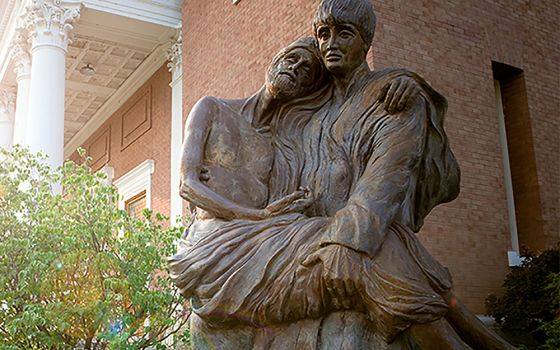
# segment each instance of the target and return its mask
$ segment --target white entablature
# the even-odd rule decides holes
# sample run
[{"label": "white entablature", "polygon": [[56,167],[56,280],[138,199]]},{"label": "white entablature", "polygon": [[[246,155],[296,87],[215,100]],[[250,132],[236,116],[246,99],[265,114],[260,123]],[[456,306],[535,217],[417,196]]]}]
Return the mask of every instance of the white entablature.
[{"label": "white entablature", "polygon": [[93,9],[111,13],[136,19],[164,26],[172,27],[176,27],[180,26],[181,20],[181,0],[122,0],[118,1],[110,0],[84,0],[83,2],[86,7]]}]

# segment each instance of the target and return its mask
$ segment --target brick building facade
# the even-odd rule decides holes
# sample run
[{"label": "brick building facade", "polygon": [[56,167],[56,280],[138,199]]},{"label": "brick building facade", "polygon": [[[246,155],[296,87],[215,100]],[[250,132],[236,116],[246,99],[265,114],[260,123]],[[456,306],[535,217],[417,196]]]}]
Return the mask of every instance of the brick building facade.
[{"label": "brick building facade", "polygon": [[[160,68],[114,113],[81,145],[93,159],[92,166],[94,170],[101,170],[105,165],[113,168],[109,176],[116,181],[147,160],[154,160],[153,173],[151,177],[151,199],[148,206],[153,210],[169,216],[170,208],[170,164],[171,104],[170,73],[165,65]],[[69,158],[80,163],[79,156],[75,153]]]},{"label": "brick building facade", "polygon": [[[46,150],[57,165],[65,158],[76,159],[75,148],[82,145],[94,159],[93,167],[107,171],[123,196],[122,205],[137,211],[141,205],[173,217],[185,208],[178,195],[178,169],[182,126],[192,105],[205,94],[231,98],[250,96],[263,84],[266,67],[277,51],[300,36],[311,35],[312,15],[320,0],[255,0],[225,1],[193,0],[121,0],[84,0],[67,3],[50,0],[0,0],[0,147],[20,143],[34,150]],[[434,208],[418,236],[433,255],[452,271],[457,293],[475,313],[484,313],[483,301],[490,292],[498,292],[509,265],[523,245],[536,252],[558,244],[560,220],[560,120],[558,92],[560,88],[560,36],[559,32],[560,2],[552,0],[374,0],[378,22],[373,48],[367,57],[372,68],[401,67],[418,73],[449,100],[446,130],[462,171],[461,195],[453,202]],[[56,44],[37,34],[46,32],[40,25],[64,17],[72,26],[49,26],[50,31],[67,28]],[[176,29],[182,26],[182,50]],[[40,51],[54,61],[38,59]],[[30,130],[41,137],[27,138]],[[66,16],[49,16],[50,10]],[[33,14],[28,9],[37,4]],[[37,15],[45,21],[33,20]]]},{"label": "brick building facade", "polygon": [[[558,93],[559,87],[560,36],[557,29],[560,16],[560,4],[553,1],[528,2],[519,0],[469,1],[376,0],[377,28],[373,47],[367,58],[373,68],[402,67],[418,73],[450,101],[445,126],[462,171],[461,195],[454,202],[437,207],[428,217],[419,237],[435,257],[448,266],[454,277],[457,294],[477,313],[484,313],[483,301],[490,292],[498,292],[508,268],[508,252],[512,247],[496,94],[494,80],[499,80],[504,108],[516,214],[519,244],[537,252],[558,244],[560,216],[559,210],[560,164],[558,155],[560,122]],[[183,108],[185,116],[196,101],[204,95],[237,98],[250,95],[263,84],[266,67],[278,50],[300,36],[311,35],[311,19],[319,0],[243,0],[235,4],[221,1],[185,0],[183,4]],[[499,66],[505,66],[516,74],[504,74]]]}]

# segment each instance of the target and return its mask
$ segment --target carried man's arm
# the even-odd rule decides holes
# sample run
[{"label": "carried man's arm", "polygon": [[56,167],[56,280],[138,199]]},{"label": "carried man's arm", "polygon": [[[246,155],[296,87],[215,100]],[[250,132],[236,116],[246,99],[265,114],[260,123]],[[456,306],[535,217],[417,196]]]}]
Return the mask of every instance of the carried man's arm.
[{"label": "carried man's arm", "polygon": [[207,179],[209,175],[205,171],[203,162],[205,145],[213,123],[213,107],[216,102],[213,97],[204,97],[196,103],[187,119],[185,127],[185,137],[182,149],[180,189],[180,194],[182,198],[207,211],[218,217],[228,220],[235,219],[241,219],[258,220],[288,212],[298,211],[308,205],[309,195],[307,190],[301,189],[271,204],[265,208],[251,208],[240,205],[217,193],[205,184],[202,180]]}]

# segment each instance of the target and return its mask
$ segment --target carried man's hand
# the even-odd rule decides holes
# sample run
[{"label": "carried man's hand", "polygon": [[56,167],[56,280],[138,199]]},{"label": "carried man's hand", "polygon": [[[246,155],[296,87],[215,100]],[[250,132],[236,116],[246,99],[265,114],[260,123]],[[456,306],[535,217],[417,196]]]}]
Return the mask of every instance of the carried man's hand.
[{"label": "carried man's hand", "polygon": [[401,76],[388,83],[384,86],[378,100],[379,101],[384,103],[384,107],[387,112],[394,114],[404,110],[408,106],[416,99],[421,90],[420,86],[413,78],[405,76]]},{"label": "carried man's hand", "polygon": [[206,183],[210,180],[211,177],[210,176],[209,170],[207,167],[203,166],[201,166],[200,172],[199,179],[201,182]]},{"label": "carried man's hand", "polygon": [[[314,199],[308,188],[301,188],[292,193],[270,204],[265,208],[261,209],[255,208],[248,208],[240,206],[230,206],[227,211],[222,210],[213,214],[219,217],[229,219],[261,220],[280,215],[290,213],[300,213],[306,209],[312,203]],[[197,174],[200,183],[206,186],[211,177],[208,167],[202,166]],[[181,176],[180,183],[180,196],[187,201],[192,201],[189,196],[190,188],[186,185],[187,181],[184,176]]]}]

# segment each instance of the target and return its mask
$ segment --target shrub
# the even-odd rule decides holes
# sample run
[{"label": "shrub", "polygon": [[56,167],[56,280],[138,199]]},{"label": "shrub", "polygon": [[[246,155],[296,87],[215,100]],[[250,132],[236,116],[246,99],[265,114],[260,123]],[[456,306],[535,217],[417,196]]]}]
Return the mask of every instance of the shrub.
[{"label": "shrub", "polygon": [[[187,319],[182,307],[182,300],[168,276],[166,257],[173,253],[175,239],[179,237],[181,228],[165,228],[166,217],[145,210],[145,220],[132,217],[117,207],[118,194],[114,188],[106,184],[106,176],[101,172],[93,172],[86,161],[82,166],[69,162],[53,171],[40,158],[16,146],[11,153],[0,149],[0,290],[0,349],[143,349],[149,347],[163,349],[173,334],[180,332]],[[60,183],[64,194],[53,194],[52,183]]]},{"label": "shrub", "polygon": [[545,334],[545,342],[542,347],[543,350],[556,350],[560,349],[560,309],[558,308],[560,304],[560,273],[556,273],[551,275],[551,283],[547,287],[548,290],[551,291],[554,297],[553,304],[557,307],[555,319],[551,321],[543,322],[543,323],[539,330]]},{"label": "shrub", "polygon": [[503,296],[499,298],[493,294],[487,298],[486,303],[488,314],[494,317],[498,325],[507,333],[524,333],[529,334],[542,349],[560,349],[560,323],[558,319],[560,308],[560,288],[559,273],[560,255],[558,249],[550,249],[537,256],[528,254],[521,267],[512,268],[511,272],[506,277],[504,282],[505,292]]}]

